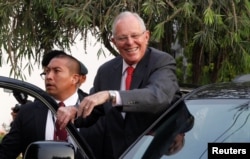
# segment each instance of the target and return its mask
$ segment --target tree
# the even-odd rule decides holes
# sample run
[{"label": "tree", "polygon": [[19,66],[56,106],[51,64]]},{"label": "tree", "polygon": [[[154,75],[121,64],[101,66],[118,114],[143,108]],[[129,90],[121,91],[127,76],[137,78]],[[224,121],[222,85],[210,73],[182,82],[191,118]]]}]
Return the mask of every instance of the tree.
[{"label": "tree", "polygon": [[[6,52],[8,56],[8,61],[12,67],[12,73],[17,77],[21,77],[20,70],[24,67],[32,71],[32,61],[39,62],[42,55],[47,51],[57,46],[62,49],[69,50],[70,46],[75,42],[75,38],[80,35],[83,40],[83,45],[90,33],[110,51],[115,56],[118,54],[110,42],[111,30],[111,25],[114,18],[120,11],[129,10],[139,13],[145,21],[147,27],[151,32],[151,37],[150,44],[177,57],[176,51],[172,45],[178,43],[183,51],[184,57],[179,60],[177,74],[181,82],[202,84],[220,81],[226,81],[230,80],[239,74],[246,73],[250,66],[249,62],[250,60],[249,53],[250,47],[249,42],[250,28],[248,27],[250,22],[250,2],[247,0],[221,0],[219,1],[209,0],[140,0],[136,1],[132,0],[5,0],[1,0],[0,5],[0,60],[2,59],[2,55]],[[20,63],[26,57],[30,62],[24,65]],[[183,65],[183,60],[187,60],[187,65]],[[99,54],[103,53],[102,47],[100,49]]]}]

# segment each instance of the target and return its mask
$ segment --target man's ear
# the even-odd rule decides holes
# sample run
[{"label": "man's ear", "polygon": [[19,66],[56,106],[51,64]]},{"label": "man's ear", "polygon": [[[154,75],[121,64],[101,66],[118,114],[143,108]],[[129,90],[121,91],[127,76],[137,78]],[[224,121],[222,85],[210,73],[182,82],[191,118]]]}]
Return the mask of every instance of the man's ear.
[{"label": "man's ear", "polygon": [[86,81],[86,75],[80,75],[79,77],[79,81],[80,85]]},{"label": "man's ear", "polygon": [[110,41],[115,45],[116,45],[116,42],[113,36],[111,39],[110,37]]},{"label": "man's ear", "polygon": [[148,42],[150,38],[150,33],[147,29],[144,34],[145,34],[145,37]]},{"label": "man's ear", "polygon": [[82,75],[74,74],[73,78],[72,79],[72,83],[75,84],[79,83],[80,79],[80,76]]}]

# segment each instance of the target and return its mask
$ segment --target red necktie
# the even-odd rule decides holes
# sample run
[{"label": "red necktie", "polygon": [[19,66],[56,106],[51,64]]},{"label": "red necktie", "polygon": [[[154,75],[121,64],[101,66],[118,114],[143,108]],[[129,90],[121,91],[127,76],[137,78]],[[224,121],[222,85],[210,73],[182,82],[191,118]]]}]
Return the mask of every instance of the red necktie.
[{"label": "red necktie", "polygon": [[[65,141],[67,140],[67,133],[66,129],[60,129],[60,127],[57,121],[56,120],[55,127],[54,136],[54,140],[58,140]],[[60,107],[65,107],[65,104],[62,102],[61,102],[57,105]]]},{"label": "red necktie", "polygon": [[132,79],[132,77],[134,69],[132,66],[128,66],[130,67],[127,67],[127,71],[126,84],[126,90],[129,90],[130,88],[131,83]]}]

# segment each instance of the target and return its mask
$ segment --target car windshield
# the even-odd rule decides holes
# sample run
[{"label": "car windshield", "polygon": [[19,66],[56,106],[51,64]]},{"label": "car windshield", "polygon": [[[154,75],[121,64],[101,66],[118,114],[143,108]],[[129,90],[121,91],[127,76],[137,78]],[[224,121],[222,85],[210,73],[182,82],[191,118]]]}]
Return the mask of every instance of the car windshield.
[{"label": "car windshield", "polygon": [[160,119],[154,127],[148,131],[146,133],[132,148],[126,155],[120,158],[127,159],[135,159],[140,158],[144,159],[153,158],[158,158],[163,155],[171,155],[177,153],[183,146],[184,141],[185,133],[192,129],[194,123],[194,119],[192,115],[188,110],[184,102],[183,101],[172,107],[173,109],[168,110],[164,113]]},{"label": "car windshield", "polygon": [[195,118],[195,123],[193,127],[185,136],[185,145],[180,152],[174,155],[166,157],[171,159],[190,158],[207,158],[207,153],[208,143],[213,143],[236,142],[250,142],[250,122],[249,118],[250,114],[249,105],[249,99],[241,99],[237,100],[233,99],[209,99],[207,100],[188,100],[185,102],[188,108],[191,113]]},{"label": "car windshield", "polygon": [[[198,99],[194,100],[185,100],[185,104],[189,111],[192,116],[194,116],[194,123],[192,127],[181,136],[176,133],[169,134],[169,129],[172,129],[170,122],[163,124],[156,130],[162,132],[154,135],[147,134],[142,137],[129,152],[124,158],[136,159],[137,158],[147,158],[144,153],[150,151],[156,156],[158,156],[154,158],[182,159],[183,158],[207,159],[207,153],[208,143],[241,142],[250,142],[250,122],[249,118],[250,114],[249,105],[249,99]],[[176,145],[171,154],[171,147],[168,141],[172,141],[173,136],[177,137],[173,140]],[[168,114],[165,122],[170,120],[173,113],[173,111]],[[182,141],[183,147],[179,144],[178,148],[177,146],[178,139]],[[163,141],[154,142],[158,137]],[[185,125],[185,122],[180,123],[180,125]],[[165,133],[165,136],[160,136],[160,135]],[[164,150],[166,152],[162,152],[160,149]],[[176,114],[175,110],[173,114]],[[162,142],[165,140],[167,142]],[[163,148],[165,145],[165,149]]]}]

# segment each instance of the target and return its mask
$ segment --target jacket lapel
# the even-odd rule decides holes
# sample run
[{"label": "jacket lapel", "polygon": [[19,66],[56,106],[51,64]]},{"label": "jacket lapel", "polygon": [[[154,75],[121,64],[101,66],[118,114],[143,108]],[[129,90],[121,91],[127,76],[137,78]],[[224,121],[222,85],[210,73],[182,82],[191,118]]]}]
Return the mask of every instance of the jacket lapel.
[{"label": "jacket lapel", "polygon": [[110,81],[108,81],[109,87],[107,87],[111,89],[109,90],[119,90],[121,85],[122,69],[122,58],[118,58],[120,59],[116,61],[116,64],[114,64],[111,70],[111,75],[113,75],[109,77],[111,77]]},{"label": "jacket lapel", "polygon": [[149,72],[148,65],[148,61],[150,57],[150,53],[149,48],[146,52],[144,57],[143,58],[137,65],[132,78],[131,89],[136,88],[141,88],[143,83],[143,79],[148,79],[144,77],[147,76],[148,76]]},{"label": "jacket lapel", "polygon": [[36,110],[34,110],[38,112],[35,113],[34,111],[34,114],[38,114],[40,115],[36,116],[36,120],[35,118],[36,121],[35,124],[36,122],[36,129],[37,137],[41,140],[45,140],[45,138],[46,124],[47,120],[48,108],[44,105],[42,103],[38,103],[40,104],[38,105]]}]

